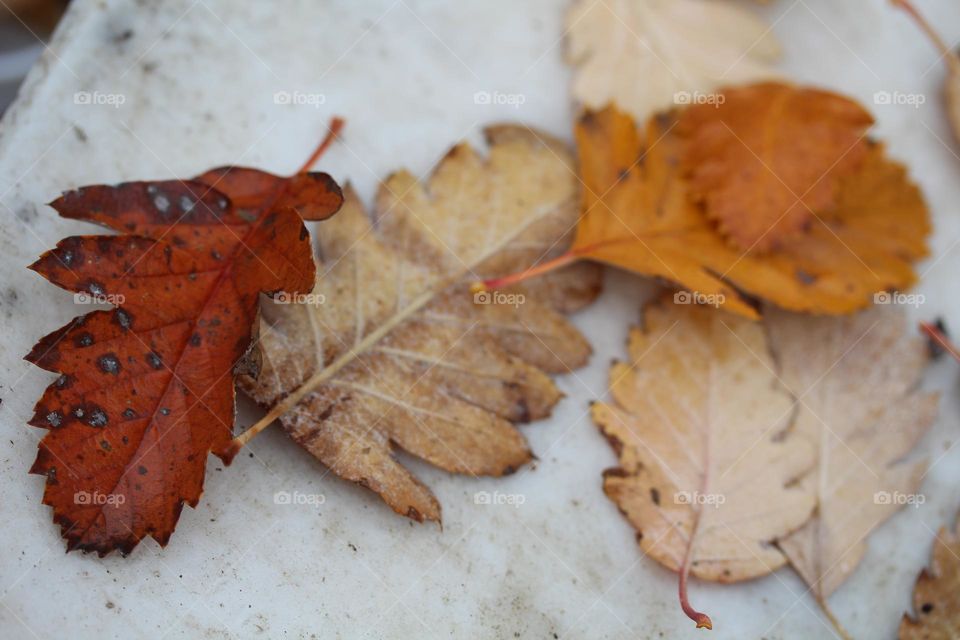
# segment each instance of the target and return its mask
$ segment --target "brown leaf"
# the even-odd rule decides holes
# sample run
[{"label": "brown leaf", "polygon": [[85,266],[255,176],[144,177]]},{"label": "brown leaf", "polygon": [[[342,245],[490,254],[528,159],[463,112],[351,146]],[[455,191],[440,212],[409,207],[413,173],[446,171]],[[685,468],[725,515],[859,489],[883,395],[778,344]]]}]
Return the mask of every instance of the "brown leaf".
[{"label": "brown leaf", "polygon": [[585,363],[591,348],[559,311],[570,311],[589,302],[599,290],[598,270],[585,264],[554,275],[553,280],[503,292],[470,294],[464,281],[522,268],[564,249],[577,217],[577,183],[568,151],[562,145],[522,127],[493,127],[486,132],[492,148],[486,161],[467,145],[454,146],[425,185],[405,171],[387,178],[377,197],[373,220],[368,218],[355,195],[348,191],[344,209],[326,226],[320,242],[322,263],[312,300],[289,306],[273,305],[263,311],[262,344],[265,365],[258,380],[246,379],[243,387],[262,405],[273,406],[287,432],[337,474],[375,490],[397,512],[419,520],[439,520],[441,508],[432,493],[393,457],[393,445],[448,471],[476,475],[508,474],[532,458],[528,445],[512,423],[545,418],[561,395],[545,372],[563,373]]},{"label": "brown leaf", "polygon": [[809,318],[771,309],[765,316],[781,379],[799,401],[794,432],[819,451],[819,463],[799,484],[818,497],[818,512],[807,524],[780,542],[780,547],[809,586],[816,599],[822,604],[856,568],[865,553],[868,533],[906,504],[916,503],[915,495],[927,465],[922,461],[902,461],[936,418],[938,395],[915,391],[929,356],[921,338],[907,328],[905,316],[892,306],[878,306],[845,318]]},{"label": "brown leaf", "polygon": [[899,630],[899,640],[953,640],[960,637],[960,540],[957,523],[952,532],[943,527],[935,538],[930,568],[922,570],[917,579],[913,597],[913,606],[916,613],[915,618],[904,613]]},{"label": "brown leaf", "polygon": [[887,159],[880,144],[871,145],[859,171],[842,178],[835,208],[818,214],[808,230],[777,249],[762,253],[736,250],[725,241],[699,206],[688,197],[689,188],[678,166],[683,144],[673,131],[676,122],[671,114],[650,119],[642,136],[629,117],[612,107],[584,114],[576,128],[584,192],[583,211],[575,241],[565,261],[581,258],[597,260],[645,275],[662,277],[731,311],[750,317],[758,315],[741,292],[764,299],[790,310],[834,314],[850,313],[871,303],[874,292],[905,289],[916,279],[911,263],[927,254],[928,213],[917,187],[909,181],[902,166]]},{"label": "brown leaf", "polygon": [[859,168],[868,152],[865,131],[873,122],[871,115],[856,102],[835,93],[777,83],[765,83],[728,89],[718,95],[716,104],[694,104],[683,110],[678,117],[677,133],[685,140],[682,157],[683,170],[689,175],[689,187],[694,198],[703,202],[707,216],[718,222],[721,232],[742,249],[764,251],[776,247],[811,225],[814,212],[825,212],[835,207],[841,178]]},{"label": "brown leaf", "polygon": [[762,325],[697,305],[675,305],[662,301],[645,308],[642,328],[631,330],[628,363],[616,363],[610,371],[612,402],[593,405],[593,418],[618,453],[620,467],[604,472],[604,490],[636,529],[643,552],[680,575],[680,598],[684,612],[700,626],[712,626],[709,617],[693,609],[686,600],[687,572],[702,579],[724,582],[745,580],[770,573],[787,562],[772,542],[804,524],[816,504],[809,489],[788,486],[814,464],[814,447],[786,432],[792,415],[790,396],[777,382]]}]

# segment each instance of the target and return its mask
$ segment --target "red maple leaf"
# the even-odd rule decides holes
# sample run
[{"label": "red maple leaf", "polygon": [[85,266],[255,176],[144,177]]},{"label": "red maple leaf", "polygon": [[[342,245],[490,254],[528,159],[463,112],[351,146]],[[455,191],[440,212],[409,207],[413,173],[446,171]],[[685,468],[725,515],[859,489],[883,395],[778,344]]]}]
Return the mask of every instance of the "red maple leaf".
[{"label": "red maple leaf", "polygon": [[43,502],[51,506],[69,550],[97,551],[101,556],[117,548],[125,555],[147,534],[165,546],[175,527],[184,503],[195,507],[201,494],[208,451],[229,463],[236,451],[231,445],[235,408],[234,369],[251,348],[260,292],[310,292],[316,278],[310,239],[302,220],[321,220],[337,212],[342,202],[341,190],[329,175],[306,171],[341,126],[335,119],[330,135],[300,172],[287,178],[250,168],[218,167],[193,179],[89,186],[65,194],[50,204],[64,217],[98,223],[122,234],[68,237],[29,267],[59,286],[92,300],[117,304],[114,309],[92,311],[41,339],[25,358],[41,368],[61,374],[37,402],[30,424],[47,429],[31,472],[47,476]]}]

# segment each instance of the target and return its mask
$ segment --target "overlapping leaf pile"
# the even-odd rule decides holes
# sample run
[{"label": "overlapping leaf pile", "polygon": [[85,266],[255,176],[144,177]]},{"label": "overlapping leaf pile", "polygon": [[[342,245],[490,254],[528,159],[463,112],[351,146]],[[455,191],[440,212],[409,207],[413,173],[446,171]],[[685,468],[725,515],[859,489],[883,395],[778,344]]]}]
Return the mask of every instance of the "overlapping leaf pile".
[{"label": "overlapping leaf pile", "polygon": [[760,301],[770,302],[764,329],[740,318],[693,307],[649,308],[643,329],[631,334],[632,365],[616,365],[611,372],[613,402],[595,405],[594,417],[621,457],[621,467],[605,474],[605,490],[639,531],[643,551],[680,574],[681,607],[700,626],[712,626],[710,618],[691,607],[686,594],[687,575],[727,582],[763,575],[788,562],[802,575],[829,616],[826,599],[853,572],[865,550],[864,536],[903,504],[874,501],[876,495],[904,496],[915,493],[925,465],[898,463],[935,419],[936,397],[912,392],[926,358],[917,340],[906,340],[903,316],[872,310],[841,318],[802,316],[795,312],[844,315],[869,306],[878,292],[904,290],[916,280],[912,264],[927,253],[928,215],[922,197],[901,166],[887,157],[882,145],[864,137],[873,119],[859,104],[836,94],[777,83],[763,83],[715,93],[715,99],[651,117],[640,131],[633,119],[613,106],[585,113],[576,126],[583,192],[582,214],[571,250],[548,263],[486,284],[511,284],[585,257],[665,280],[682,289],[674,302],[710,304],[750,319],[760,318]]},{"label": "overlapping leaf pile", "polygon": [[[336,474],[375,491],[395,512],[416,520],[441,520],[441,504],[394,455],[398,448],[452,473],[501,476],[533,458],[516,424],[547,417],[562,395],[549,376],[584,365],[591,347],[563,315],[591,302],[599,290],[599,270],[584,258],[665,280],[687,292],[644,308],[643,326],[631,332],[628,361],[610,370],[612,399],[592,406],[593,417],[618,454],[619,466],[604,473],[604,490],[634,526],[643,552],[678,573],[681,609],[702,628],[714,622],[688,602],[688,577],[735,583],[793,565],[829,616],[826,600],[860,564],[867,535],[917,491],[927,463],[905,459],[936,416],[937,398],[914,389],[928,357],[896,311],[866,308],[877,292],[905,290],[916,280],[912,264],[927,254],[928,214],[919,190],[879,144],[866,137],[873,118],[860,104],[834,93],[773,82],[716,90],[717,86],[769,77],[778,48],[763,25],[739,7],[687,0],[616,0],[608,5],[577,1],[569,16],[576,98],[590,109],[576,122],[580,184],[565,146],[527,127],[499,126],[487,129],[488,159],[463,144],[453,148],[425,184],[403,171],[384,181],[370,216],[349,188],[345,199],[329,176],[302,171],[289,179],[246,168],[224,167],[190,180],[86,187],[52,203],[63,216],[104,224],[123,235],[68,237],[32,267],[60,287],[118,305],[87,314],[41,340],[27,359],[60,375],[38,402],[31,424],[48,429],[32,471],[46,476],[45,498],[71,549],[129,552],[146,535],[166,545],[184,504],[197,505],[209,452],[228,462],[240,446],[277,418],[289,435]],[[953,637],[957,632],[956,535],[942,532],[931,571],[917,580],[916,617],[903,618],[901,637]],[[234,377],[269,413],[243,435],[233,438]],[[317,276],[303,219],[324,220],[344,204],[318,240],[321,270]],[[263,311],[262,343],[251,351],[260,293],[285,293]],[[470,292],[469,282],[479,280],[504,290]],[[731,314],[688,302],[709,302]]]},{"label": "overlapping leaf pile", "polygon": [[[598,260],[646,275],[659,276],[701,296],[713,296],[723,308],[751,317],[758,317],[749,297],[762,298],[788,310],[831,314],[850,313],[871,303],[874,292],[907,289],[915,280],[912,263],[927,254],[928,214],[922,197],[902,166],[887,158],[882,145],[861,138],[870,118],[851,101],[823,92],[769,84],[726,91],[724,106],[700,105],[649,119],[641,133],[629,117],[613,107],[583,115],[576,128],[584,191],[583,214],[570,255]],[[808,138],[833,142],[809,148],[798,141]],[[789,143],[782,143],[789,130]]]},{"label": "overlapping leaf pile", "polygon": [[[925,472],[925,463],[901,461],[935,418],[936,397],[913,391],[926,359],[920,344],[908,336],[902,315],[874,309],[845,318],[812,318],[795,312],[841,315],[863,310],[883,291],[903,291],[916,281],[913,264],[927,254],[928,216],[922,197],[902,166],[888,158],[882,145],[865,137],[873,118],[859,104],[836,94],[771,82],[741,86],[774,75],[769,65],[779,50],[768,29],[744,8],[723,3],[624,0],[602,3],[575,1],[567,19],[573,98],[587,110],[576,125],[584,211],[571,249],[550,263],[484,283],[488,288],[512,284],[586,257],[669,282],[680,289],[675,302],[708,304],[757,320],[762,302],[774,303],[764,319],[767,337],[741,319],[690,307],[653,306],[645,312],[643,327],[630,333],[631,362],[611,369],[612,402],[594,405],[594,417],[620,456],[620,467],[604,473],[604,489],[636,528],[643,551],[680,574],[681,605],[700,627],[713,622],[690,605],[685,594],[688,573],[709,580],[739,581],[792,563],[843,637],[849,637],[827,608],[826,599],[855,570],[866,550],[865,535],[914,495]],[[957,634],[954,539],[942,532],[932,572],[917,580],[917,618],[904,618],[900,637],[949,638]],[[947,111],[956,125],[958,60],[907,0],[897,0],[932,38],[947,64]],[[756,433],[758,408],[776,409],[785,391],[793,400],[792,410]],[[941,333],[927,326],[937,343],[958,354]]]},{"label": "overlapping leaf pile", "polygon": [[868,533],[907,503],[901,498],[916,494],[926,463],[902,461],[933,422],[937,408],[937,395],[914,391],[928,356],[920,337],[907,333],[905,316],[890,307],[878,307],[844,318],[816,318],[770,309],[762,325],[702,306],[661,303],[646,308],[642,327],[631,332],[628,363],[615,364],[610,371],[612,402],[594,404],[593,417],[619,454],[620,466],[604,473],[604,489],[637,530],[643,552],[680,574],[680,594],[683,611],[701,626],[711,627],[712,621],[687,602],[687,573],[709,581],[732,582],[765,575],[788,562],[800,573],[826,611],[826,598],[855,570],[865,552]]},{"label": "overlapping leaf pile", "polygon": [[[546,373],[566,372],[585,363],[591,347],[562,314],[590,303],[600,289],[598,266],[582,264],[508,292],[469,294],[469,280],[524,268],[563,249],[577,220],[578,192],[569,151],[558,142],[519,126],[487,129],[491,157],[485,161],[465,144],[452,149],[426,186],[400,171],[383,184],[372,220],[350,190],[343,213],[327,224],[319,242],[324,272],[317,280],[309,237],[301,219],[325,219],[344,203],[339,187],[325,174],[300,173],[286,179],[252,169],[225,166],[188,181],[144,182],[82,188],[52,203],[63,216],[103,223],[123,235],[67,238],[32,267],[52,282],[118,308],[87,314],[41,340],[27,359],[61,375],[38,402],[32,424],[49,429],[32,471],[48,476],[45,497],[71,549],[129,552],[147,534],[166,544],[184,504],[197,505],[208,451],[228,461],[257,428],[233,438],[235,374],[258,401],[272,406],[292,436],[338,474],[373,489],[398,512],[418,520],[440,518],[440,503],[392,455],[394,444],[452,473],[497,475],[511,473],[533,456],[514,424],[546,417],[562,395]],[[284,294],[269,308],[260,347],[250,351],[260,292]]]}]

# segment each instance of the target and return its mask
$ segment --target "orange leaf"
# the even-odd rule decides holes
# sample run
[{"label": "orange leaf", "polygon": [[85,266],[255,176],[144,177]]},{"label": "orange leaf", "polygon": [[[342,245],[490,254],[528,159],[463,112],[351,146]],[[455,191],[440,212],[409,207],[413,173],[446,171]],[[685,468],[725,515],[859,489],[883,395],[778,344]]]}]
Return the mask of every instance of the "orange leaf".
[{"label": "orange leaf", "polygon": [[870,303],[874,292],[907,288],[915,279],[912,262],[927,254],[928,213],[917,187],[909,181],[902,166],[887,159],[881,144],[869,144],[861,169],[841,179],[833,210],[816,214],[808,230],[773,251],[737,250],[727,243],[697,203],[689,197],[689,187],[678,165],[684,143],[675,133],[676,119],[668,114],[650,119],[642,137],[629,117],[611,106],[602,111],[586,113],[576,125],[583,193],[583,212],[571,252],[559,260],[564,263],[576,257],[598,260],[645,275],[662,277],[690,290],[691,296],[749,317],[758,315],[744,294],[762,298],[789,310],[833,314],[849,313]]},{"label": "orange leaf", "polygon": [[856,170],[864,160],[868,147],[864,137],[866,128],[874,122],[871,115],[857,103],[834,93],[776,83],[763,83],[745,87],[729,89],[718,95],[712,104],[694,104],[680,113],[676,132],[685,140],[682,163],[695,199],[703,202],[708,216],[718,222],[722,232],[742,249],[770,250],[811,225],[814,213],[830,209],[835,205],[840,178]]},{"label": "orange leaf", "polygon": [[61,374],[38,401],[30,424],[48,429],[31,472],[47,476],[44,503],[52,506],[70,550],[128,553],[148,534],[164,546],[173,532],[184,502],[195,507],[202,491],[207,453],[211,451],[228,463],[235,452],[231,445],[235,395],[233,369],[250,349],[260,292],[307,292],[313,288],[315,272],[309,235],[300,217],[320,220],[335,213],[343,200],[338,186],[327,174],[302,172],[287,179],[251,168],[221,167],[188,181],[131,182],[113,186],[90,186],[65,194],[51,204],[64,217],[99,223],[124,235],[69,236],[30,267],[59,286],[93,300],[117,304],[117,309],[92,311],[40,340],[26,359],[42,368]]}]

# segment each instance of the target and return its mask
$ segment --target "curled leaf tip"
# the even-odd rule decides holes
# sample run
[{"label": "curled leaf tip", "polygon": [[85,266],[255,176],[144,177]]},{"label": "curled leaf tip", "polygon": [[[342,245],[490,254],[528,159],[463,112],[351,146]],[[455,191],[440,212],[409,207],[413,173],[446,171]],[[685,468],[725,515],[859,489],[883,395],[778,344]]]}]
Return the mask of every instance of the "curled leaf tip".
[{"label": "curled leaf tip", "polygon": [[694,609],[687,600],[685,590],[681,597],[681,607],[684,613],[692,620],[696,623],[696,629],[705,628],[712,631],[712,621],[709,616]]},{"label": "curled leaf tip", "polygon": [[712,631],[712,622],[709,616],[701,613],[697,613],[693,618],[696,623],[696,628],[705,628]]},{"label": "curled leaf tip", "polygon": [[704,628],[712,630],[712,621],[709,616],[694,609],[690,603],[688,598],[687,587],[687,581],[690,565],[691,556],[690,552],[693,547],[688,547],[684,560],[684,563],[680,570],[680,577],[678,587],[678,592],[681,608],[688,617],[695,622],[697,629]]}]

